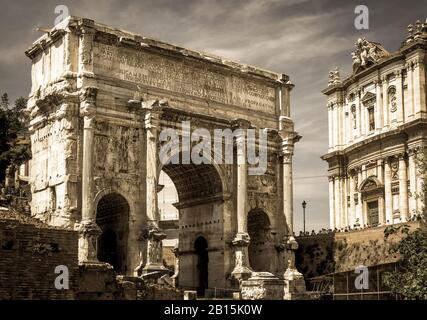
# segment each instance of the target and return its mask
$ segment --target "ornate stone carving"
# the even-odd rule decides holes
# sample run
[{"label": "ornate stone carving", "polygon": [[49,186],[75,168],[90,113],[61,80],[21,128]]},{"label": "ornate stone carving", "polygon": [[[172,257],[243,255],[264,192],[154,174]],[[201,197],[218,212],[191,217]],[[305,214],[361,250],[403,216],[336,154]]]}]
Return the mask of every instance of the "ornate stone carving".
[{"label": "ornate stone carving", "polygon": [[331,86],[343,83],[341,82],[340,73],[338,67],[335,68],[329,72],[329,77],[328,86]]},{"label": "ornate stone carving", "polygon": [[380,45],[380,44],[368,41],[364,38],[359,38],[355,44],[355,50],[351,53],[353,60],[353,72],[356,73],[364,69],[377,62],[382,58],[390,54]]},{"label": "ornate stone carving", "polygon": [[390,86],[388,89],[387,93],[388,95],[389,106],[390,112],[396,112],[397,108],[396,95],[396,87],[394,86]]},{"label": "ornate stone carving", "polygon": [[353,129],[356,129],[357,125],[356,107],[356,105],[353,104],[351,107],[351,112],[353,125]]}]

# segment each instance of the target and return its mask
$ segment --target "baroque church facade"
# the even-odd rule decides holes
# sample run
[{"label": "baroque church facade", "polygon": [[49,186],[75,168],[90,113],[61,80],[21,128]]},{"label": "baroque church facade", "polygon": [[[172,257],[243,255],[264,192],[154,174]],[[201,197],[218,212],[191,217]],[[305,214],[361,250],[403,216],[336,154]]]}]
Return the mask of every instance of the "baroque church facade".
[{"label": "baroque church facade", "polygon": [[358,227],[375,226],[403,222],[422,212],[424,206],[422,160],[427,142],[426,73],[427,23],[418,22],[408,26],[408,35],[397,52],[390,53],[377,43],[359,39],[352,54],[353,62],[353,74],[341,81],[338,68],[330,72],[328,86],[323,92],[327,97],[329,137],[329,149],[322,159],[328,162],[330,221],[330,229],[346,229]]}]

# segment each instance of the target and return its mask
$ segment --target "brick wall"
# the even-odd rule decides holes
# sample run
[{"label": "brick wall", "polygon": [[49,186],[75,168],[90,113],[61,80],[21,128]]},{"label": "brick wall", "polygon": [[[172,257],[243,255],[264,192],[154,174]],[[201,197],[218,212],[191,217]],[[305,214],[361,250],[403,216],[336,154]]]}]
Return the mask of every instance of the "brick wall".
[{"label": "brick wall", "polygon": [[[0,216],[0,299],[73,299],[77,281],[78,269],[78,235],[75,231],[52,228],[30,219],[20,219]],[[67,265],[69,272],[69,290],[57,290],[53,284],[58,275],[54,271],[57,265]]]}]

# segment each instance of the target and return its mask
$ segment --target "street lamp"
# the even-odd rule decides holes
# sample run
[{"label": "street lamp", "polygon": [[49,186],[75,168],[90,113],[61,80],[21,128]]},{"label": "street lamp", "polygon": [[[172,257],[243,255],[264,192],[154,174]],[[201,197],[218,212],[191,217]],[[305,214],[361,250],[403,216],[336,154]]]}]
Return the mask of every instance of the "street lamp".
[{"label": "street lamp", "polygon": [[306,231],[305,224],[305,212],[306,206],[307,204],[305,200],[304,199],[302,203],[303,211],[303,230],[304,236]]}]

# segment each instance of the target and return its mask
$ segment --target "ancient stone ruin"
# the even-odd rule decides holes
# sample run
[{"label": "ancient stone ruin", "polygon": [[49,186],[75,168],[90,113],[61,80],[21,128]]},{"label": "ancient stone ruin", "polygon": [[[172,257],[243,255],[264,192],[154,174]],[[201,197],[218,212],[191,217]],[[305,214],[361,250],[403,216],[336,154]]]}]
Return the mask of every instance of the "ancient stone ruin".
[{"label": "ancient stone ruin", "polygon": [[[178,287],[202,290],[209,288],[241,289],[243,298],[260,299],[268,297],[294,299],[304,292],[304,280],[295,267],[294,252],[298,245],[293,237],[292,176],[292,158],[295,144],[299,139],[290,116],[290,92],[293,87],[288,76],[256,68],[115,29],[88,19],[69,17],[35,42],[26,53],[32,62],[32,87],[29,102],[32,157],[30,174],[32,215],[48,224],[79,231],[78,263],[94,271],[108,263],[121,277],[141,277],[145,279],[158,279],[171,272],[163,265],[162,242],[166,235],[160,228],[157,198],[159,173],[164,170],[176,186],[179,202],[175,205],[179,210]],[[182,162],[196,142],[183,143],[188,123],[191,131],[203,129],[214,138],[214,130],[239,130],[231,144],[225,143],[223,155],[199,164]],[[251,138],[260,150],[260,135],[263,131],[267,137],[267,166],[263,174],[247,174],[256,165],[245,162],[246,144]],[[168,129],[175,129],[182,143],[168,154],[169,162],[160,161],[159,151],[167,141],[162,141],[161,134]],[[232,152],[233,163],[226,163],[224,159],[228,146]],[[244,133],[250,128],[257,129],[257,135],[252,138]],[[203,152],[202,159],[211,158]]]}]

